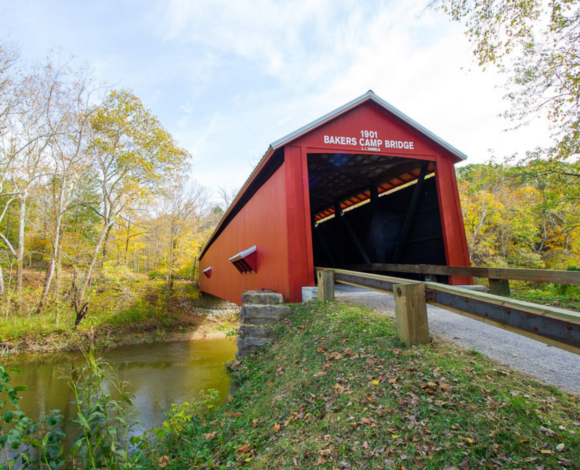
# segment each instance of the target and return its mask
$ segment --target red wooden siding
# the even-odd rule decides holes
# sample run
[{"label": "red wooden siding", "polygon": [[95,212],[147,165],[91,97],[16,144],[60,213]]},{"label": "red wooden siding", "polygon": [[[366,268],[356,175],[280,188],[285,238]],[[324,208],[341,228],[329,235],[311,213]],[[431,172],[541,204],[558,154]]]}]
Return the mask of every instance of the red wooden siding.
[{"label": "red wooden siding", "polygon": [[301,299],[301,287],[314,285],[314,272],[311,233],[310,208],[308,190],[308,179],[306,155],[300,147],[286,146],[285,151],[287,208],[289,278],[290,282],[288,299],[298,303]]},{"label": "red wooden siding", "polygon": [[[447,261],[447,265],[452,266],[470,266],[469,254],[459,196],[454,166],[451,158],[446,156],[439,156],[437,160],[436,175],[441,218]],[[450,285],[458,285],[473,284],[473,279],[470,277],[456,276],[450,276]]]},{"label": "red wooden siding", "polygon": [[[212,266],[212,278],[200,277],[200,290],[238,304],[241,304],[241,296],[244,291],[255,289],[269,289],[281,293],[287,299],[289,295],[288,262],[288,241],[286,199],[285,193],[286,167],[284,163],[241,210],[209,248],[200,261],[200,269]],[[228,261],[229,258],[255,245],[257,246],[257,273],[240,274],[233,264]]]},{"label": "red wooden siding", "polygon": [[[233,203],[235,210],[230,218],[224,216],[220,225],[203,250],[199,268],[212,267],[211,277],[200,276],[200,290],[240,304],[243,291],[255,289],[269,289],[281,293],[287,301],[296,302],[301,301],[301,287],[314,285],[314,274],[308,167],[308,155],[317,153],[378,155],[432,162],[429,168],[435,167],[437,186],[447,263],[454,266],[470,266],[469,257],[453,163],[461,161],[464,155],[384,102],[379,103],[370,91],[349,109],[341,107],[324,122],[314,122],[303,135],[292,134],[274,144]],[[257,273],[241,274],[227,259],[255,245],[257,246]],[[241,208],[251,186],[260,184],[267,177],[269,160],[278,164],[281,150],[284,152],[284,163]],[[466,284],[472,282],[470,278],[454,276],[450,278],[451,284]],[[371,131],[380,144],[368,143],[364,135],[364,131]],[[343,197],[337,192],[333,197]],[[367,187],[362,191],[370,194]]]},{"label": "red wooden siding", "polygon": [[[366,102],[303,136],[286,146],[285,150],[293,155],[334,152],[339,153],[361,153],[403,157],[436,162],[436,172],[439,201],[445,245],[447,264],[454,266],[470,266],[469,256],[454,167],[456,158],[445,149],[407,124],[389,113],[374,102]],[[361,131],[376,131],[380,141],[413,142],[413,149],[396,149],[381,147],[381,151],[366,150],[361,144]],[[352,142],[356,138],[356,145],[349,145],[325,143],[325,136],[349,136]],[[467,277],[450,276],[451,285],[472,284],[473,280]],[[290,275],[291,280],[294,276],[304,286],[312,285],[302,273]],[[305,270],[307,261],[312,262],[311,247],[307,259],[303,261]],[[307,176],[305,182],[305,196],[308,200]],[[307,231],[310,235],[310,220],[307,220]],[[293,199],[289,197],[288,204]],[[291,246],[290,253],[294,252]]]}]

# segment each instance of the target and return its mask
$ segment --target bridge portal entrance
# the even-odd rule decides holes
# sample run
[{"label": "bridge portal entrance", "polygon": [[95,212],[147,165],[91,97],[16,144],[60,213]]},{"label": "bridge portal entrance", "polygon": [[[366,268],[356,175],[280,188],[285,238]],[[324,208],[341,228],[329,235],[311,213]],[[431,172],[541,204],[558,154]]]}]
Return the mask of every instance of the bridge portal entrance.
[{"label": "bridge portal entrance", "polygon": [[[435,162],[391,156],[359,153],[310,153],[308,157],[308,173],[312,239],[314,266],[349,269],[376,263],[447,265],[435,173]],[[449,278],[445,277],[437,281],[447,283]],[[374,272],[388,273],[380,268]]]}]

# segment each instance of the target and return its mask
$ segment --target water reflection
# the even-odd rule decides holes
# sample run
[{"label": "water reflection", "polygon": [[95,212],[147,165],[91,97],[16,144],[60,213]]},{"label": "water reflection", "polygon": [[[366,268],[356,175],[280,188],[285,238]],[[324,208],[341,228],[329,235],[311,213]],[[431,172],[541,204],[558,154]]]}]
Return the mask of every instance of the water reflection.
[{"label": "water reflection", "polygon": [[[107,351],[103,355],[107,361],[119,367],[120,377],[131,383],[132,392],[135,396],[135,407],[139,413],[140,424],[133,430],[132,434],[141,434],[144,430],[161,425],[165,413],[173,403],[180,403],[200,397],[200,390],[217,389],[223,399],[228,394],[229,380],[224,371],[223,364],[233,359],[236,351],[236,342],[232,339],[214,339],[185,342],[174,342],[124,346]],[[20,373],[11,373],[13,386],[24,384],[28,386],[28,390],[22,393],[21,408],[30,418],[37,419],[55,409],[60,409],[66,421],[75,418],[74,395],[71,389],[61,377],[70,375],[72,370],[85,364],[81,353],[60,353],[43,355],[20,355],[3,362],[6,368],[15,367],[19,369]],[[69,424],[65,429],[68,435],[73,429]]]}]

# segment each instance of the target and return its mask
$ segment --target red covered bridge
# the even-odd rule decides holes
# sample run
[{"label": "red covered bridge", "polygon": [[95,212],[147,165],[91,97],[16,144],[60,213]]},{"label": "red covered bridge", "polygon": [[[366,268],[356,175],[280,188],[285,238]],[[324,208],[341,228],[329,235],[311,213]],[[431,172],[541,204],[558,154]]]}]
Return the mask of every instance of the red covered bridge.
[{"label": "red covered bridge", "polygon": [[[288,302],[301,301],[301,287],[315,285],[314,266],[339,268],[372,263],[391,263],[470,266],[469,258],[454,168],[454,164],[466,159],[465,155],[370,91],[356,99],[272,144],[223,217],[201,252],[200,259],[200,291],[240,304],[242,293],[248,290],[269,289],[281,293]],[[470,278],[457,276],[437,280],[454,285],[472,283]]]}]

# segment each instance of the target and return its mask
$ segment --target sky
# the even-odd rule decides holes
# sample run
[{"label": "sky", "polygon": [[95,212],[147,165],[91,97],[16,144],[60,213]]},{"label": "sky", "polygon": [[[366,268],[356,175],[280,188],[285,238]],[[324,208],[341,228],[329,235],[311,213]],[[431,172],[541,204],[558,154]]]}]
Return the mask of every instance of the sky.
[{"label": "sky", "polygon": [[505,74],[478,69],[461,24],[450,21],[446,15],[425,9],[428,0],[407,1],[313,0],[113,0],[85,1],[71,0],[0,0],[0,38],[17,44],[24,62],[42,60],[52,48],[74,56],[79,65],[90,63],[96,78],[112,87],[131,89],[159,118],[162,123],[192,155],[191,177],[211,189],[240,187],[271,143],[371,89],[378,95],[469,156],[466,163],[484,163],[494,156],[498,159],[548,143],[546,124],[539,121],[517,131],[503,132],[514,124],[498,116],[508,105],[503,99]]}]

